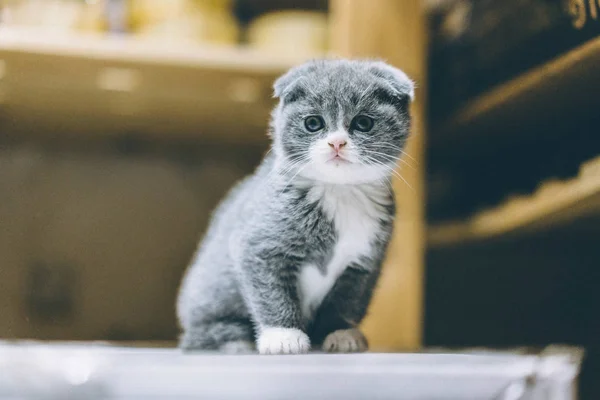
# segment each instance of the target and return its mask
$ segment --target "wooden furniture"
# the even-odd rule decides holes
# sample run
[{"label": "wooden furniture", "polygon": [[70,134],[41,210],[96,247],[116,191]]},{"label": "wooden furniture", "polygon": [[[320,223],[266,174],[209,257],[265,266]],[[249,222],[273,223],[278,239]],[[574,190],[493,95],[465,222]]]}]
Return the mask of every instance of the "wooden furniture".
[{"label": "wooden furniture", "polygon": [[[483,147],[490,155],[495,147],[510,148],[510,143],[520,146],[525,142],[535,140],[535,135],[552,136],[582,129],[578,124],[583,121],[587,125],[595,113],[593,109],[596,94],[600,88],[600,79],[597,73],[597,66],[600,61],[600,38],[595,38],[562,55],[495,88],[471,101],[448,120],[435,125],[430,149],[432,156],[447,159],[465,151],[480,151]],[[582,160],[578,175],[567,179],[546,178],[540,181],[537,190],[529,195],[511,196],[501,204],[480,211],[467,221],[457,221],[435,224],[429,229],[429,246],[460,244],[466,241],[481,240],[523,230],[544,229],[556,223],[565,222],[587,215],[596,215],[600,205],[598,194],[600,190],[599,157],[588,160]],[[579,147],[594,146],[591,141],[581,143]]]},{"label": "wooden furniture", "polygon": [[470,220],[445,223],[434,226],[428,231],[428,245],[433,247],[442,246],[450,246],[478,240],[483,240],[522,231],[544,230],[576,219],[598,214],[600,210],[600,156],[583,164],[577,177],[565,181],[555,180],[544,182],[532,195],[515,197],[494,208],[477,213]]},{"label": "wooden furniture", "polygon": [[[0,102],[7,117],[4,121],[5,130],[19,135],[28,134],[48,135],[52,132],[73,138],[117,136],[132,132],[152,140],[223,140],[247,143],[265,140],[265,122],[273,105],[271,83],[283,71],[305,59],[276,56],[238,47],[185,46],[177,47],[129,38],[113,38],[101,36],[58,35],[42,36],[38,33],[20,30],[0,29]],[[79,118],[68,118],[76,112]]]},{"label": "wooden furniture", "polygon": [[417,82],[418,89],[413,107],[414,126],[411,141],[407,149],[407,163],[412,164],[412,168],[404,167],[399,171],[407,182],[395,178],[394,184],[397,197],[398,214],[394,236],[389,251],[382,278],[379,284],[364,327],[373,349],[415,349],[420,347],[422,342],[422,289],[424,234],[424,197],[423,184],[424,168],[425,124],[424,115],[426,78],[425,74],[426,34],[425,12],[423,2],[416,0],[382,0],[377,2],[377,6],[367,2],[350,0],[332,0],[330,4],[332,27],[332,52],[347,57],[366,57],[381,58],[402,69]]},{"label": "wooden furniture", "polygon": [[[548,343],[570,343],[585,347],[587,355],[582,377],[581,398],[597,398],[600,391],[597,377],[600,370],[600,325],[597,318],[600,250],[597,243],[600,232],[600,139],[597,134],[600,121],[596,100],[600,85],[598,66],[600,59],[600,38],[596,37],[542,65],[524,73],[471,100],[446,121],[430,121],[428,159],[431,204],[426,256],[427,264],[425,302],[427,306],[425,344],[431,346],[543,346]],[[446,185],[436,186],[443,179]]]},{"label": "wooden furniture", "polygon": [[600,37],[591,40],[558,57],[511,80],[494,88],[470,101],[456,113],[448,119],[432,126],[432,133],[436,138],[431,141],[431,150],[434,154],[449,153],[466,142],[475,142],[470,148],[477,146],[489,146],[510,140],[517,140],[526,132],[534,129],[540,125],[540,118],[534,117],[555,114],[567,116],[564,123],[571,123],[584,114],[589,114],[589,109],[594,103],[596,94],[600,89],[600,78],[597,72],[597,67],[600,62]]}]

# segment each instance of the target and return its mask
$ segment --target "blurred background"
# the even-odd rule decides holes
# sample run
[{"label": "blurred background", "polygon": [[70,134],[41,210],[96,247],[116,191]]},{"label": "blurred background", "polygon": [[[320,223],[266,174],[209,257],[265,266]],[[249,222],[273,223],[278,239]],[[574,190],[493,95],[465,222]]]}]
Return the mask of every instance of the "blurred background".
[{"label": "blurred background", "polygon": [[247,0],[0,0],[0,339],[135,341],[172,344],[178,335],[173,304],[181,277],[205,228],[212,209],[233,182],[252,171],[268,148],[266,126],[272,105],[271,82],[288,68],[309,59],[327,56],[381,57],[404,69],[418,84],[414,134],[403,174],[410,186],[398,181],[399,223],[381,284],[365,327],[371,343],[384,350],[412,350],[422,347],[474,347],[507,348],[565,343],[584,346],[588,351],[582,382],[582,398],[598,398],[600,327],[600,102],[600,1],[586,0]]}]

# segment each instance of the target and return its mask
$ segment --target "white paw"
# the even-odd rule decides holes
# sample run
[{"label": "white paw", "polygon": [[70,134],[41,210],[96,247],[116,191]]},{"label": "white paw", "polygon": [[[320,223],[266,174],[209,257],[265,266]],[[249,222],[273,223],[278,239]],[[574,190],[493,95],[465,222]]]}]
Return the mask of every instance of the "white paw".
[{"label": "white paw", "polygon": [[254,343],[248,341],[240,340],[238,341],[233,341],[225,343],[220,346],[219,350],[224,353],[229,354],[239,354],[250,353],[254,351],[255,349]]},{"label": "white paw", "polygon": [[273,327],[263,329],[257,340],[257,347],[260,354],[296,354],[307,353],[310,348],[310,341],[307,335],[299,329],[289,328],[282,328]]},{"label": "white paw", "polygon": [[342,353],[359,352],[365,352],[368,348],[367,340],[359,329],[347,329],[345,330],[338,330],[331,333],[327,336],[323,344],[323,350],[329,352],[338,352]]}]

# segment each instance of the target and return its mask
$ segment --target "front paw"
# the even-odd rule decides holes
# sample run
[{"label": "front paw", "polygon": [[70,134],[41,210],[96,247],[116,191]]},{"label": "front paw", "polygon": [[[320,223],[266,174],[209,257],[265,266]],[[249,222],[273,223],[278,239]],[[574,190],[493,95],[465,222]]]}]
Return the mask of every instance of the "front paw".
[{"label": "front paw", "polygon": [[296,354],[307,353],[310,348],[310,341],[307,335],[299,329],[271,327],[263,329],[257,340],[257,347],[260,354]]},{"label": "front paw", "polygon": [[328,335],[323,343],[323,350],[329,352],[349,353],[354,352],[364,352],[369,348],[366,339],[360,330],[355,328],[351,329],[337,330]]}]

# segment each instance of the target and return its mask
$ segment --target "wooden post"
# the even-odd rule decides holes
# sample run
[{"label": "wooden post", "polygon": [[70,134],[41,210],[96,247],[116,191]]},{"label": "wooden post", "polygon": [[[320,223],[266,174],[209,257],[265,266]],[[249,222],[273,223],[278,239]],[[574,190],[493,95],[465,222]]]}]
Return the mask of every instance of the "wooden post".
[{"label": "wooden post", "polygon": [[424,118],[426,62],[426,26],[424,6],[420,0],[379,0],[371,2],[359,0],[330,0],[331,36],[331,47],[335,55],[352,58],[371,57],[380,58],[404,70],[417,84],[416,100],[413,105],[413,130],[405,159],[413,168],[404,166],[399,171],[408,183],[396,178],[394,183],[397,199],[398,213],[395,230],[382,276],[367,318],[362,325],[373,350],[414,350],[422,345],[423,303],[422,299],[425,220],[424,215],[424,149],[425,131]]}]

